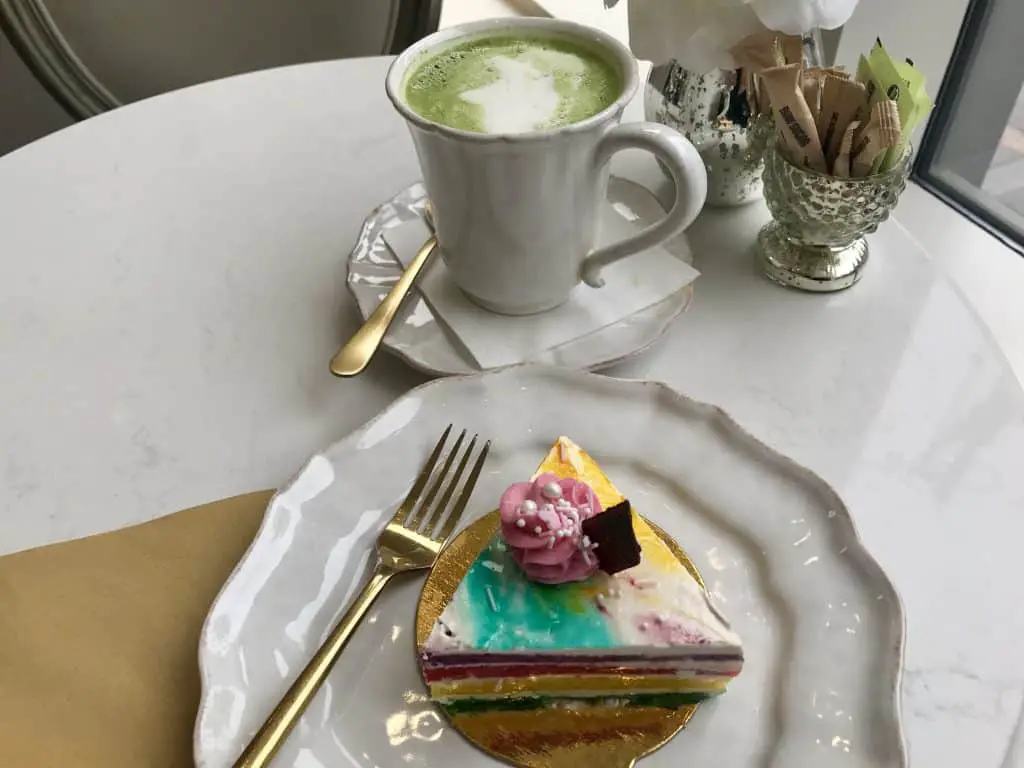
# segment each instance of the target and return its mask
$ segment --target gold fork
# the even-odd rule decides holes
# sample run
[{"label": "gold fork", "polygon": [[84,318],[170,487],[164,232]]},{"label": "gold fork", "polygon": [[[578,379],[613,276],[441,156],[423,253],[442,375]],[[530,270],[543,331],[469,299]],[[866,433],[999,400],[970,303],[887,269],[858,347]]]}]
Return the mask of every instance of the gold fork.
[{"label": "gold fork", "polygon": [[[462,431],[433,481],[427,488],[452,429],[450,424],[440,438],[405,499],[377,538],[377,565],[370,579],[235,763],[235,768],[261,768],[267,766],[315,695],[367,611],[389,581],[399,573],[430,568],[461,518],[489,452],[490,442],[485,443],[448,515],[444,514],[468,465],[479,436],[474,435],[446,486],[446,482],[467,432]],[[445,489],[435,504],[435,500],[443,485]]]}]

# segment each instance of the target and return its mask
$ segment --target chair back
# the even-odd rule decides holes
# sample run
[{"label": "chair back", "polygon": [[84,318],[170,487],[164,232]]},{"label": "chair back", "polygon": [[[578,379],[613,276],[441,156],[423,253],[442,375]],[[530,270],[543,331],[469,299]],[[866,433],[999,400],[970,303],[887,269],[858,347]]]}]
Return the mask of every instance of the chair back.
[{"label": "chair back", "polygon": [[201,0],[0,0],[0,26],[36,78],[75,119],[84,119],[126,103],[204,81],[265,68],[329,59],[397,53],[437,29],[442,0]]}]

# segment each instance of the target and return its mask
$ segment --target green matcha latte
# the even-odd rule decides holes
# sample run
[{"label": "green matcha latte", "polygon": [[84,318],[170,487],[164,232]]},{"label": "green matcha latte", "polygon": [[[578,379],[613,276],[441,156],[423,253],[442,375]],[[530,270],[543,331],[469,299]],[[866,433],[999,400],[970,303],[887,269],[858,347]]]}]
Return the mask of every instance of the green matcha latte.
[{"label": "green matcha latte", "polygon": [[463,41],[426,57],[405,80],[404,97],[411,110],[431,121],[462,130],[484,133],[520,133],[550,129],[582,121],[604,110],[618,98],[623,88],[623,79],[616,66],[583,44],[558,38],[522,34],[479,37]]}]

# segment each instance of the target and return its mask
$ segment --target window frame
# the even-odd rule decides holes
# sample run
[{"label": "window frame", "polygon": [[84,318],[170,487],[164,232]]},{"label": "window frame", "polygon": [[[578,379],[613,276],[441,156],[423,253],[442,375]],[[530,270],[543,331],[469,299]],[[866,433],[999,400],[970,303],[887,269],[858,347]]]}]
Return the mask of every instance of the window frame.
[{"label": "window frame", "polygon": [[940,126],[948,127],[950,117],[956,105],[950,95],[958,92],[967,75],[965,68],[957,66],[968,55],[987,23],[994,0],[945,0],[941,4],[930,0],[902,0],[897,5],[888,0],[861,0],[849,22],[839,32],[836,63],[855,69],[858,56],[869,50],[878,35],[894,55],[910,55],[926,77],[929,90],[935,97],[936,106],[926,122],[918,128],[912,140],[916,152],[911,179],[958,213],[975,223],[1017,253],[1024,254],[1024,233],[993,212],[1002,206],[993,201],[987,208],[973,189],[970,195],[950,179],[931,172],[940,144]]},{"label": "window frame", "polygon": [[[911,176],[921,186],[958,212],[971,220],[1018,253],[1024,254],[1024,227],[1012,224],[1014,214],[980,188],[963,181],[955,173],[943,174],[938,162],[942,144],[942,129],[949,127],[958,103],[955,95],[961,93],[969,74],[967,64],[991,19],[995,0],[970,0],[960,32],[950,57],[950,63],[936,97],[935,109],[922,138]],[[1011,93],[1015,102],[1021,92],[1019,84]]]}]

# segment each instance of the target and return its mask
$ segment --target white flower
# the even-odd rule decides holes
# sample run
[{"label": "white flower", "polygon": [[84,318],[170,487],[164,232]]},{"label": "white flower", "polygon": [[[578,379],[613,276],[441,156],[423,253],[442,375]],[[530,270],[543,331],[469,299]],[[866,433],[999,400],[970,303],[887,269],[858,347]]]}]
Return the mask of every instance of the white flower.
[{"label": "white flower", "polygon": [[833,29],[843,25],[848,21],[856,7],[858,0],[752,0],[750,4],[761,21],[767,28],[789,34],[806,34],[817,28],[824,29]]},{"label": "white flower", "polygon": [[628,14],[631,47],[638,58],[661,64],[675,58],[685,68],[695,72],[707,72],[716,68],[735,68],[729,49],[746,36],[769,29],[789,34],[806,34],[817,28],[830,29],[844,24],[853,13],[858,0],[629,0]]}]

